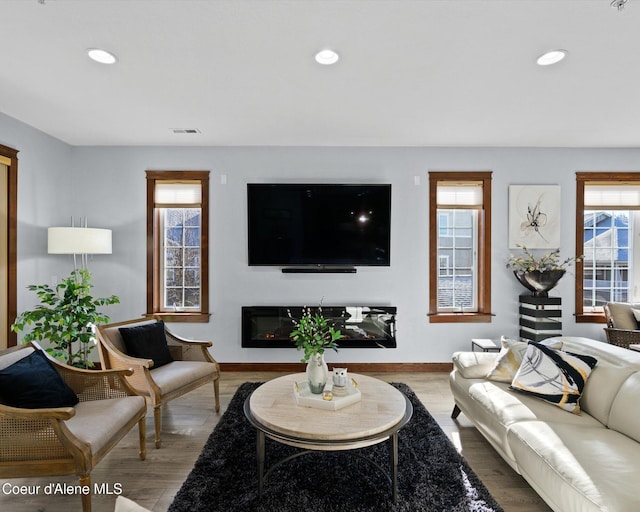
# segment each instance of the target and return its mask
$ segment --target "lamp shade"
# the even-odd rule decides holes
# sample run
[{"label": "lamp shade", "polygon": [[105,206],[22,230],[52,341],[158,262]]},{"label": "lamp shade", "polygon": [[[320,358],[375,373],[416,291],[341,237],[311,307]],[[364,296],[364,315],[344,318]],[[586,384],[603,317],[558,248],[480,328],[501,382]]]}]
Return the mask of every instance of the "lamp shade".
[{"label": "lamp shade", "polygon": [[109,229],[89,228],[83,227],[50,227],[48,230],[48,254],[112,254],[112,231]]}]

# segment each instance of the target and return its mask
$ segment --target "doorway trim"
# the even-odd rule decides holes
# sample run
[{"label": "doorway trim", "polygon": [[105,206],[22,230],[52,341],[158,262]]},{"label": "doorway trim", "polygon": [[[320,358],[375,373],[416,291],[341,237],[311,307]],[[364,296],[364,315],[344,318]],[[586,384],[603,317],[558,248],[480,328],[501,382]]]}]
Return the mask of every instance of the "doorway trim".
[{"label": "doorway trim", "polygon": [[9,347],[17,345],[17,334],[11,331],[10,327],[13,323],[17,315],[17,206],[18,160],[17,156],[19,151],[4,145],[0,144],[0,156],[9,160],[8,167],[8,199],[7,236],[7,264],[8,262],[7,291],[8,295],[6,304],[8,325],[7,331],[7,346]]}]

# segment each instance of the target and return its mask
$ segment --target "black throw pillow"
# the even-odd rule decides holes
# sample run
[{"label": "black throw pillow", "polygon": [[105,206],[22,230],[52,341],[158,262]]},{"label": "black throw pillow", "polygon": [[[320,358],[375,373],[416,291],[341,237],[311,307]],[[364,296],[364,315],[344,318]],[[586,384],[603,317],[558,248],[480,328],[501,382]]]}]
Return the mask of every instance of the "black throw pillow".
[{"label": "black throw pillow", "polygon": [[80,401],[74,391],[69,387],[43,352],[38,349],[34,352],[0,371],[0,398],[5,405],[14,407],[34,409],[42,408],[73,407]]},{"label": "black throw pillow", "polygon": [[127,328],[118,328],[123,339],[128,355],[135,357],[154,360],[154,368],[165,365],[173,361],[167,343],[165,332],[164,321]]}]

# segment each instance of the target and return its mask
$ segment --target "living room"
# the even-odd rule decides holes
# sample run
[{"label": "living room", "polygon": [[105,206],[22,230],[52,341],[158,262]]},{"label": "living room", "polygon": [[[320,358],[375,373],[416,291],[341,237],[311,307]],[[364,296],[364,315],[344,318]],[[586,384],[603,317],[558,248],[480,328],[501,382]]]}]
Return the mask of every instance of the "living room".
[{"label": "living room", "polygon": [[[89,226],[112,230],[113,253],[88,257],[94,296],[118,295],[120,302],[105,309],[113,322],[137,318],[147,312],[147,171],[209,170],[209,322],[179,322],[170,326],[184,337],[215,342],[211,352],[223,369],[233,369],[235,386],[281,365],[300,362],[300,354],[292,348],[246,348],[241,345],[243,306],[354,305],[396,307],[396,348],[349,348],[325,353],[328,366],[370,365],[371,371],[392,371],[396,380],[407,382],[399,372],[439,372],[451,367],[452,353],[469,350],[472,338],[519,338],[519,295],[526,292],[506,266],[509,254],[510,185],[559,185],[559,247],[562,258],[576,256],[577,172],[638,172],[640,158],[634,106],[637,99],[616,89],[633,82],[634,40],[640,9],[632,0],[619,12],[606,1],[518,2],[518,9],[505,2],[355,2],[261,2],[190,2],[189,12],[202,8],[223,35],[209,43],[233,49],[233,32],[265,25],[285,32],[271,56],[301,35],[290,23],[312,28],[318,45],[335,44],[342,57],[334,67],[310,63],[268,83],[257,79],[267,66],[277,66],[268,76],[286,72],[278,62],[244,61],[241,70],[220,67],[220,75],[200,69],[201,76],[222,99],[193,106],[187,87],[182,90],[186,114],[167,108],[168,115],[157,117],[165,95],[181,84],[158,70],[155,78],[169,80],[169,86],[137,87],[126,45],[111,34],[125,17],[137,28],[147,7],[153,20],[166,22],[176,2],[133,2],[132,10],[95,1],[93,9],[68,0],[3,3],[0,15],[17,23],[8,30],[8,40],[16,40],[0,73],[0,144],[18,151],[16,311],[34,308],[36,296],[26,288],[32,284],[61,282],[74,269],[71,256],[47,254],[47,229],[86,216]],[[247,185],[254,183],[386,184],[391,186],[390,266],[358,266],[355,273],[283,273],[280,266],[248,265]],[[434,322],[430,313],[429,172],[491,172],[490,322]],[[421,59],[391,62],[385,47],[383,63],[348,69],[356,55],[370,55],[362,48],[371,32],[389,30],[402,50],[424,31],[444,37],[431,20],[427,28],[410,22],[419,14],[463,24],[438,44],[452,53],[466,53],[462,30],[469,30],[467,41],[479,41],[488,30],[475,25],[474,16],[515,24],[501,36],[522,50],[522,27],[542,26],[548,47],[542,47],[542,36],[528,27],[528,52],[516,63],[510,50],[494,79],[478,65],[479,52],[465,57],[468,67],[446,72],[446,79],[430,86],[430,67],[445,73],[434,52]],[[79,47],[111,43],[120,60],[110,68],[87,61],[83,82],[54,68],[59,58],[37,58],[21,32],[41,31],[39,42],[56,36],[52,27],[70,17],[78,26]],[[606,342],[603,322],[578,322],[575,315],[576,278],[571,268],[550,295],[562,297],[562,333]],[[559,47],[570,50],[566,60],[548,68],[535,66],[536,53]],[[237,97],[226,98],[218,81],[240,70],[243,76],[227,87],[246,100],[242,111],[226,107]],[[614,51],[597,71],[585,63],[587,51],[605,43]],[[242,60],[273,34],[263,28],[236,49]],[[363,30],[360,43],[339,47],[349,24]],[[57,104],[62,90],[75,91],[80,101]],[[141,99],[138,111],[118,102],[118,96]],[[175,127],[198,128],[196,135],[168,133]],[[105,99],[106,109],[87,103],[90,95]],[[438,98],[423,105],[415,89]],[[93,15],[105,15],[104,29],[90,21]],[[326,24],[336,41],[317,35]],[[400,22],[408,23],[406,40],[400,37]],[[92,41],[82,39],[90,29],[100,33]],[[363,81],[350,85],[363,69],[368,70]],[[182,29],[195,21],[179,16]],[[246,378],[238,377],[237,371],[247,370]]]}]

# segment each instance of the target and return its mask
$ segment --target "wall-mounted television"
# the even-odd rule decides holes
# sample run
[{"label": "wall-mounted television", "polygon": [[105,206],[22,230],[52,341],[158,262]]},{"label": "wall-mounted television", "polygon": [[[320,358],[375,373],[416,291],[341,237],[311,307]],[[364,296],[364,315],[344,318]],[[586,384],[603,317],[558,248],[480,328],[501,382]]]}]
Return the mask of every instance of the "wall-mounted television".
[{"label": "wall-mounted television", "polygon": [[248,211],[248,265],[298,266],[390,266],[391,184],[263,184],[253,183],[247,185]]}]

